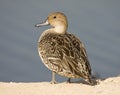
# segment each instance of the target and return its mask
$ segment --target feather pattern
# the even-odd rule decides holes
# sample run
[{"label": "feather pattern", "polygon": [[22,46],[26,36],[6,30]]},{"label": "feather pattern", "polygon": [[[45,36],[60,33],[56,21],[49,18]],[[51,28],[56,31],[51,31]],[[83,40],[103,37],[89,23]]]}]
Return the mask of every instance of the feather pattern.
[{"label": "feather pattern", "polygon": [[45,65],[46,66],[51,70],[57,73],[62,76],[64,76],[70,78],[77,78],[81,77],[87,79],[89,78],[91,74],[91,70],[89,62],[87,56],[85,48],[82,42],[76,37],[72,34],[67,34],[69,33],[64,34],[48,33],[47,34],[41,37],[39,42],[38,43],[38,49],[40,56],[42,60]]}]

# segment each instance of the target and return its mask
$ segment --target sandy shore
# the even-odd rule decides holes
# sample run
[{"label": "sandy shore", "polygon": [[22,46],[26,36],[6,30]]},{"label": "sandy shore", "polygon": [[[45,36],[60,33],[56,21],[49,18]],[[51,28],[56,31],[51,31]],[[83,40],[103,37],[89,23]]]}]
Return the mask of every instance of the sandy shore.
[{"label": "sandy shore", "polygon": [[48,82],[31,83],[19,83],[9,82],[11,83],[0,82],[0,95],[120,95],[120,77],[114,77],[112,78],[108,78],[104,80],[100,81],[100,84],[95,86],[92,86],[81,83],[69,83],[71,84],[65,83],[51,84]]}]

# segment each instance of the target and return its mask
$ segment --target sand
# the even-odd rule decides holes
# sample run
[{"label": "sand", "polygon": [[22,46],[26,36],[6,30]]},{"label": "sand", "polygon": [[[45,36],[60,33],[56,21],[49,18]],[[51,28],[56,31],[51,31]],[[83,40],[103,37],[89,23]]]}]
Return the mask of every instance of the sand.
[{"label": "sand", "polygon": [[50,84],[50,82],[45,82],[29,83],[16,83],[12,82],[8,83],[4,82],[0,82],[0,95],[120,95],[120,77],[111,77],[113,78],[108,78],[104,80],[100,80],[98,85],[92,86],[86,84],[80,83],[69,83],[71,84],[64,82],[56,84]]}]

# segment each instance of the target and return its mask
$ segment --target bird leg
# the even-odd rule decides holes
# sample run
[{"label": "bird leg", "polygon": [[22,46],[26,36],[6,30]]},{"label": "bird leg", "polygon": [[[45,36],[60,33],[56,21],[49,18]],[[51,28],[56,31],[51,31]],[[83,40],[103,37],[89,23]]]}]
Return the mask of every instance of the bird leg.
[{"label": "bird leg", "polygon": [[56,84],[57,83],[55,79],[55,72],[52,71],[52,79],[51,84]]},{"label": "bird leg", "polygon": [[71,83],[71,78],[68,78],[67,83]]}]

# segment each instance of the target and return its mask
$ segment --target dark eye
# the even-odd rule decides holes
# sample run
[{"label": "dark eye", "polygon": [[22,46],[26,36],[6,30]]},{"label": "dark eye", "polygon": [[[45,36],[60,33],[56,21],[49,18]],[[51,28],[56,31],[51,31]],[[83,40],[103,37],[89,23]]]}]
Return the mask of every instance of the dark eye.
[{"label": "dark eye", "polygon": [[56,17],[57,16],[52,17],[55,19]]}]

